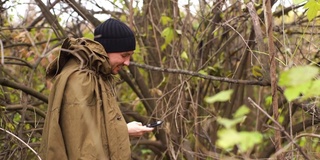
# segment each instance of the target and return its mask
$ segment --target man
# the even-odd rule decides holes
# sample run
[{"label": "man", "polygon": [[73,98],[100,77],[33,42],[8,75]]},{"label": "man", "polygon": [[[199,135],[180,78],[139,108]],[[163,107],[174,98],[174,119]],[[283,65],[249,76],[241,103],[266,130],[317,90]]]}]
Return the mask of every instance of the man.
[{"label": "man", "polygon": [[58,58],[47,67],[47,78],[54,78],[54,84],[49,97],[48,110],[43,133],[40,151],[40,155],[43,159],[54,160],[74,160],[78,159],[89,160],[126,160],[131,159],[130,143],[129,136],[140,136],[146,132],[150,132],[154,129],[146,127],[137,122],[126,123],[118,106],[116,99],[114,74],[115,76],[123,66],[128,66],[135,47],[135,38],[131,29],[123,23],[114,19],[109,19],[98,26],[94,31],[95,41],[83,38],[76,39],[72,38],[67,38],[64,42]]}]

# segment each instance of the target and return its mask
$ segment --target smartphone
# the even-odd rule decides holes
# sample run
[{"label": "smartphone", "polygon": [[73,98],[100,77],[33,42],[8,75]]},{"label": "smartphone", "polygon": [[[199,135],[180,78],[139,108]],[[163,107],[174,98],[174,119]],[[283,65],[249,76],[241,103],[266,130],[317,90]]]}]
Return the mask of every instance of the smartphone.
[{"label": "smartphone", "polygon": [[162,124],[164,122],[162,121],[156,121],[158,122],[148,124],[145,126],[149,127],[153,127],[151,128],[156,127]]}]

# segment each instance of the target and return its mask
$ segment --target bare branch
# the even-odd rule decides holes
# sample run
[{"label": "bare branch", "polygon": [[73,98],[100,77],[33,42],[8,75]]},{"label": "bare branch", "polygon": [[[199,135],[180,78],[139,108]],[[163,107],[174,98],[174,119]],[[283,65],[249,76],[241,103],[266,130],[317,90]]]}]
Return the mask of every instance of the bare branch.
[{"label": "bare branch", "polygon": [[[26,108],[27,110],[36,112],[37,114],[44,118],[45,118],[46,115],[45,112],[44,112],[38,108],[30,105],[27,105]],[[25,107],[24,106],[18,105],[6,105],[6,108],[4,109],[9,110],[21,110]]]},{"label": "bare branch", "polygon": [[13,82],[5,78],[0,78],[0,85],[6,86],[9,87],[20,90],[26,93],[27,94],[34,96],[34,97],[39,99],[46,103],[48,103],[48,98],[44,95],[33,89],[21,84],[19,84],[15,82]]},{"label": "bare branch", "polygon": [[170,73],[180,74],[189,75],[194,77],[198,77],[206,79],[218,81],[223,82],[225,82],[237,84],[253,85],[266,86],[270,86],[270,83],[264,82],[264,81],[246,80],[234,79],[222,77],[218,77],[209,75],[204,75],[197,72],[189,71],[185,70],[173,69],[162,68],[148,65],[144,64],[139,64],[132,61],[131,60],[130,64],[138,67],[150,70],[163,72]]}]

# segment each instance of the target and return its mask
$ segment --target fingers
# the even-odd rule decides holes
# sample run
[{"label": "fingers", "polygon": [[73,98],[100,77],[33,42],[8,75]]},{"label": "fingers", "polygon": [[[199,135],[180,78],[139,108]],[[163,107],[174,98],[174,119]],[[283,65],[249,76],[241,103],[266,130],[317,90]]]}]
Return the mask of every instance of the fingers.
[{"label": "fingers", "polygon": [[142,126],[142,123],[141,122],[133,121],[128,123],[129,124],[136,124],[140,126]]},{"label": "fingers", "polygon": [[150,127],[142,126],[144,131],[146,132],[150,132],[154,130],[154,128]]},{"label": "fingers", "polygon": [[131,122],[127,124],[128,128],[129,135],[132,136],[136,137],[141,136],[146,133],[149,132],[151,132],[155,129],[153,128],[147,127],[142,125],[142,124],[143,123],[134,121],[132,122]]}]

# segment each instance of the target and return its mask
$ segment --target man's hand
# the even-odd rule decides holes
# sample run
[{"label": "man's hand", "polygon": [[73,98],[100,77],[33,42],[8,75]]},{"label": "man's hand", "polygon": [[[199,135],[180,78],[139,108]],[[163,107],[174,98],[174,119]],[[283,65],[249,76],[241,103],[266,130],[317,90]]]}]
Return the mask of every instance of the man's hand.
[{"label": "man's hand", "polygon": [[154,128],[150,128],[142,125],[142,124],[143,123],[134,121],[132,122],[131,122],[127,124],[128,130],[129,135],[132,136],[137,137],[141,136],[145,133],[153,131]]}]

